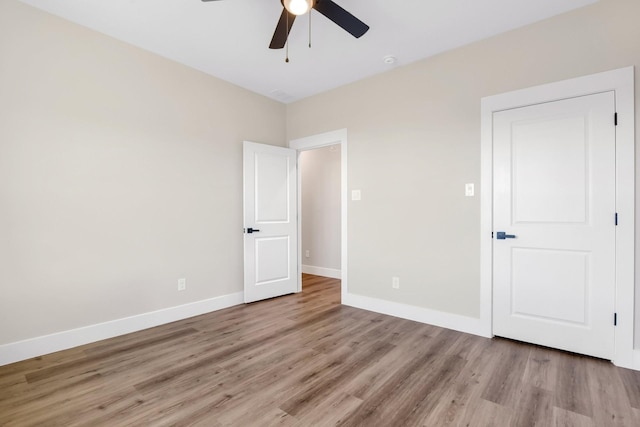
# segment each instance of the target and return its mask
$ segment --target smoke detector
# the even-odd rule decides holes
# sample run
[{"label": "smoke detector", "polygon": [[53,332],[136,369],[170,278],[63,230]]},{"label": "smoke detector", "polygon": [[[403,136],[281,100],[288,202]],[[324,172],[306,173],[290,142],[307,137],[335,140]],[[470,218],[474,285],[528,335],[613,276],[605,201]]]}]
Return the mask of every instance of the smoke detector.
[{"label": "smoke detector", "polygon": [[391,55],[388,55],[383,57],[383,62],[386,64],[391,65],[396,63],[397,62],[397,58],[395,56]]}]

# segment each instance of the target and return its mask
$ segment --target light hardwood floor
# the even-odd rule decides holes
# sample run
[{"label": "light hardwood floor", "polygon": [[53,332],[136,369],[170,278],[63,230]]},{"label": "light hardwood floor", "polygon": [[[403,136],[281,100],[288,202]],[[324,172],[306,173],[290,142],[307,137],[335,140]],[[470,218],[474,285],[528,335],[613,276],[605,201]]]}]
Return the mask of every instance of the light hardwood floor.
[{"label": "light hardwood floor", "polygon": [[0,426],[8,426],[273,426],[593,426],[640,426],[640,372],[616,368],[609,362],[501,339],[487,339],[339,305],[339,281],[306,275],[303,293],[228,309],[0,368]]}]

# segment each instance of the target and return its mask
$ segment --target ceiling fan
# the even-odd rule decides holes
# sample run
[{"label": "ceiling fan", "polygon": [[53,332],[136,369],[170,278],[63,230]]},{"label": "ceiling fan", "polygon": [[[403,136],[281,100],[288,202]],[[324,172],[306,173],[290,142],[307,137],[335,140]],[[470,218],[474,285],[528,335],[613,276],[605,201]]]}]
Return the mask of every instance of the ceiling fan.
[{"label": "ceiling fan", "polygon": [[[361,21],[353,15],[331,0],[280,0],[283,5],[283,10],[270,43],[269,48],[274,49],[280,49],[285,47],[289,33],[297,15],[301,15],[310,11],[311,7],[357,38],[361,37],[369,30],[369,26]],[[205,2],[220,0],[201,0]],[[301,4],[303,9],[296,9]]]}]

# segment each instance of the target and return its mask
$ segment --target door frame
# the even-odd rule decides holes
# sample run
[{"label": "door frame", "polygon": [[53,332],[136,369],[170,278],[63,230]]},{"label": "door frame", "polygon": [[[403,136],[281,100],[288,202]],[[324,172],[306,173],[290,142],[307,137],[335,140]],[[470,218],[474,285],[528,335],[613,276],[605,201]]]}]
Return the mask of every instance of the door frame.
[{"label": "door frame", "polygon": [[481,103],[481,207],[480,246],[481,326],[483,335],[492,337],[493,249],[492,227],[493,221],[493,113],[510,109],[610,91],[614,91],[618,123],[616,129],[616,209],[620,220],[616,229],[616,290],[615,303],[618,322],[615,331],[615,354],[612,362],[618,366],[640,370],[640,366],[634,366],[634,328],[635,322],[634,285],[635,237],[635,142],[634,66],[619,69],[482,98]]},{"label": "door frame", "polygon": [[302,246],[301,239],[302,233],[301,194],[302,188],[301,181],[300,156],[301,152],[333,145],[341,145],[341,262],[341,301],[344,301],[347,294],[347,280],[348,276],[347,271],[348,262],[347,247],[347,204],[348,200],[347,195],[347,129],[337,130],[292,140],[289,143],[289,148],[295,149],[297,153],[297,167],[298,215],[297,219],[299,240],[298,238],[297,260],[298,287],[297,292],[302,292]]}]

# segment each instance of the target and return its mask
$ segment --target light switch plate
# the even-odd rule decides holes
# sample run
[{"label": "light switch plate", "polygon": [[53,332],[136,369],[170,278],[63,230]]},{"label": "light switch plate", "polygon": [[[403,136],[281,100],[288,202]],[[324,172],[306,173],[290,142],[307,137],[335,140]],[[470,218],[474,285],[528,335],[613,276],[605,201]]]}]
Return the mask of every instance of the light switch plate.
[{"label": "light switch plate", "polygon": [[352,190],[352,199],[353,201],[357,201],[361,200],[361,190]]},{"label": "light switch plate", "polygon": [[465,196],[469,197],[473,197],[475,193],[474,188],[474,184],[472,183],[468,183],[466,184],[465,185]]}]

